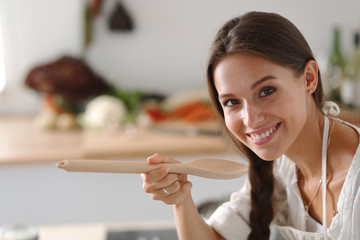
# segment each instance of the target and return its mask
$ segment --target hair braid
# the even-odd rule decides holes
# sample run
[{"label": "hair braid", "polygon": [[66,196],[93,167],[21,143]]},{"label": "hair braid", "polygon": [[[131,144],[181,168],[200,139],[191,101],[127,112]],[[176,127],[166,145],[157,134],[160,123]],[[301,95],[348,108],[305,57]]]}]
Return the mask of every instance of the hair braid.
[{"label": "hair braid", "polygon": [[250,221],[250,225],[252,230],[249,236],[248,235],[248,240],[260,240],[264,239],[268,240],[270,236],[270,224],[273,218],[272,196],[274,188],[273,171],[273,161],[265,161],[260,158],[254,153],[249,149],[248,153],[250,161],[249,175],[249,179],[251,184],[251,202]]},{"label": "hair braid", "polygon": [[248,240],[268,240],[270,237],[270,225],[274,216],[274,211],[272,198],[274,190],[273,165],[274,161],[265,161],[258,156],[249,148],[239,142],[236,138],[229,130],[225,128],[224,131],[229,140],[241,154],[249,160],[249,164],[248,177],[251,185],[250,200],[251,209],[249,215],[249,220],[251,231],[248,237]]}]

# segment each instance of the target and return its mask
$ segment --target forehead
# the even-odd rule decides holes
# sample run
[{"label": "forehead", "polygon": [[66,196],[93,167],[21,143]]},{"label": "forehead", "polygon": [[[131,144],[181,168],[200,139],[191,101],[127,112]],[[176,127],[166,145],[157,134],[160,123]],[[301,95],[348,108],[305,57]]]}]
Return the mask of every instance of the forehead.
[{"label": "forehead", "polygon": [[226,87],[230,89],[238,87],[245,88],[249,87],[257,81],[262,78],[266,76],[272,76],[277,77],[288,75],[288,76],[293,75],[291,70],[273,62],[265,58],[254,55],[241,53],[242,54],[236,53],[238,54],[232,54],[225,57],[216,65],[213,73],[214,83],[217,90],[221,90]]}]

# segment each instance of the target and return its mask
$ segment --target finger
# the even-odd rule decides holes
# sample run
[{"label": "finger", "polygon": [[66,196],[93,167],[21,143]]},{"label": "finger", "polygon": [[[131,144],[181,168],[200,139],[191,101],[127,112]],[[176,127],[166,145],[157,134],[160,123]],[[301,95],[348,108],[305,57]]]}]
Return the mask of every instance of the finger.
[{"label": "finger", "polygon": [[162,200],[164,203],[169,205],[178,204],[182,202],[188,197],[189,197],[191,192],[192,184],[191,182],[186,182],[181,186],[180,190],[175,193],[169,195],[163,198]]},{"label": "finger", "polygon": [[146,188],[146,192],[154,192],[158,190],[171,185],[176,182],[179,182],[180,178],[180,175],[178,174],[167,174],[165,177],[159,180],[149,184],[147,184]]},{"label": "finger", "polygon": [[169,185],[164,187],[159,190],[160,191],[159,195],[162,191],[163,194],[162,195],[166,196],[176,193],[181,190],[182,184],[178,181],[176,181],[174,182]]},{"label": "finger", "polygon": [[143,179],[144,184],[151,185],[156,182],[159,181],[167,176],[169,172],[169,168],[165,167],[161,167],[161,168],[156,169],[148,172],[141,175]]},{"label": "finger", "polygon": [[188,181],[187,174],[179,174],[179,181],[182,183],[184,183]]},{"label": "finger", "polygon": [[147,158],[147,162],[150,164],[165,163],[170,163],[179,162],[172,158],[167,156],[162,155],[158,153],[157,153]]},{"label": "finger", "polygon": [[172,204],[168,201],[172,201],[172,199],[168,199],[169,196],[174,195],[181,191],[181,190],[183,186],[184,185],[188,183],[182,184],[178,181],[170,185],[162,188],[158,189],[152,193],[151,194],[152,199],[155,200],[160,200],[168,204]]},{"label": "finger", "polygon": [[162,187],[162,190],[165,194],[166,196],[171,194],[166,188],[165,186],[163,189]]}]

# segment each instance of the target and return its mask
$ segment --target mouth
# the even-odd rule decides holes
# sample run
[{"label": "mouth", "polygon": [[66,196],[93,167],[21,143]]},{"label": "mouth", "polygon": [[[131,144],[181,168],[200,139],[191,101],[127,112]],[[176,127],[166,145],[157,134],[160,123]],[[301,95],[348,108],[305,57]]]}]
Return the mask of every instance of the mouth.
[{"label": "mouth", "polygon": [[263,129],[259,131],[247,133],[246,136],[254,143],[258,145],[264,144],[265,143],[269,141],[273,138],[275,134],[278,130],[281,124],[281,122],[278,123],[268,128],[264,129]]}]

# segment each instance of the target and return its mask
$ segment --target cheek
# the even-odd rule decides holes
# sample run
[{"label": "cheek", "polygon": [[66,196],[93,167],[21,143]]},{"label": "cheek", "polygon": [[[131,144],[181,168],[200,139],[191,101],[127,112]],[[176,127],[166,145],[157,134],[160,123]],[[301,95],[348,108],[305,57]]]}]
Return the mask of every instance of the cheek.
[{"label": "cheek", "polygon": [[302,96],[298,94],[298,97],[290,96],[289,95],[288,101],[285,101],[285,106],[282,108],[285,113],[294,121],[298,122],[299,121],[304,121],[305,118],[306,120],[307,114],[307,110],[306,99]]},{"label": "cheek", "polygon": [[228,130],[235,136],[240,140],[241,140],[241,133],[243,128],[243,124],[241,120],[238,116],[230,115],[224,114],[225,124]]},{"label": "cheek", "polygon": [[299,135],[303,128],[306,122],[307,116],[307,108],[305,98],[304,100],[302,96],[297,95],[298,97],[294,97],[295,93],[293,96],[288,96],[288,101],[284,101],[282,106],[279,111],[280,111],[279,116],[283,116],[283,118],[285,121],[284,127],[290,135],[291,137],[290,141],[293,141]]},{"label": "cheek", "polygon": [[233,133],[233,125],[234,125],[230,118],[229,117],[225,115],[224,118],[226,127],[229,131]]}]

